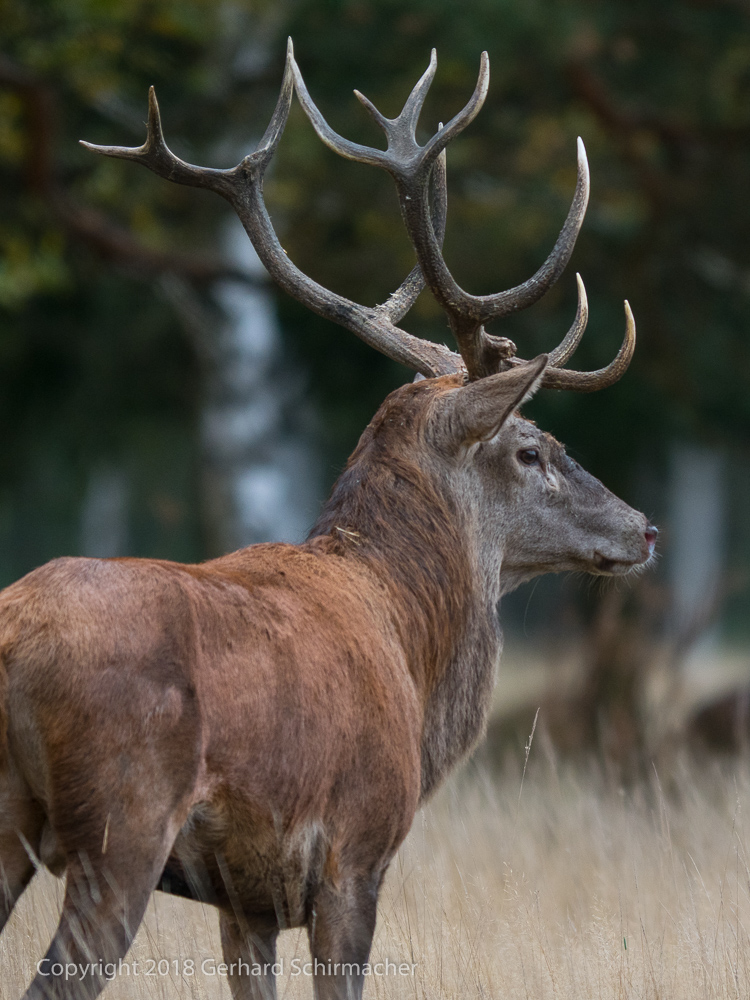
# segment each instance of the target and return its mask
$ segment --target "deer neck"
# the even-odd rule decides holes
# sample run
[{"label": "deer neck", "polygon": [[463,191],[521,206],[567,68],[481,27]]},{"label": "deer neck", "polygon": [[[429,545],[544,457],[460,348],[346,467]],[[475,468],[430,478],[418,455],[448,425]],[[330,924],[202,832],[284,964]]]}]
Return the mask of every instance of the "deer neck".
[{"label": "deer neck", "polygon": [[500,595],[498,558],[483,552],[471,527],[475,517],[447,491],[437,489],[413,463],[390,460],[386,463],[367,466],[353,465],[343,474],[310,537],[325,537],[328,550],[364,564],[379,580],[423,706],[422,761],[422,797],[429,795],[457,762],[469,752],[484,731],[502,645],[502,635],[495,610]]}]

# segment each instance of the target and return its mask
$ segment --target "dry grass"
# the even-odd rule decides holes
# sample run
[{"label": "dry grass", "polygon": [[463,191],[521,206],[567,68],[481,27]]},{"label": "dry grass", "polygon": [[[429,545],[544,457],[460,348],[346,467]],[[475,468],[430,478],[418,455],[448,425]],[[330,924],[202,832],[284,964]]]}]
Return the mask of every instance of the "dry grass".
[{"label": "dry grass", "polygon": [[[546,758],[536,745],[520,796],[520,768],[510,768],[501,780],[468,768],[420,815],[390,874],[381,904],[373,958],[418,963],[415,976],[369,978],[365,994],[371,998],[525,997],[532,998],[721,998],[750,996],[750,770],[680,764],[666,787],[655,775],[634,788],[622,789],[596,769],[569,770]],[[128,960],[204,958],[220,958],[216,917],[210,909],[156,895]],[[0,944],[0,999],[17,1000],[52,934],[61,890],[53,878],[40,876],[19,906]],[[117,979],[107,989],[105,997],[229,997],[225,980],[200,974],[188,978],[172,975]],[[280,979],[279,998],[312,997],[310,980],[288,975],[292,956],[307,956],[304,934],[294,931],[281,936],[287,974]]]}]

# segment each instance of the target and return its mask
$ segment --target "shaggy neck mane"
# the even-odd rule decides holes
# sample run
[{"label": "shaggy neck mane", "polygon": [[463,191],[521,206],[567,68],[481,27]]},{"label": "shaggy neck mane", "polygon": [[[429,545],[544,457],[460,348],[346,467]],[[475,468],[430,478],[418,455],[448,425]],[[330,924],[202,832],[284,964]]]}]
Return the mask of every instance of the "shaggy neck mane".
[{"label": "shaggy neck mane", "polygon": [[410,432],[408,416],[399,411],[395,420],[387,408],[366,430],[308,539],[325,539],[326,551],[344,558],[362,560],[383,582],[408,663],[424,703],[425,720],[423,744],[423,796],[429,793],[450,767],[474,745],[484,726],[500,644],[494,613],[489,620],[481,594],[473,547],[461,511],[447,490],[441,492],[408,453],[424,450]]}]

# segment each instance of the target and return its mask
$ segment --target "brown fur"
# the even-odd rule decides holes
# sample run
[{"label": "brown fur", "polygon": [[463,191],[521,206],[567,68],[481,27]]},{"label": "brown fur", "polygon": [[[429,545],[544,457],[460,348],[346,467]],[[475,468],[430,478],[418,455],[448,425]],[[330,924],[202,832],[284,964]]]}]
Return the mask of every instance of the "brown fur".
[{"label": "brown fur", "polygon": [[[392,393],[368,427],[305,545],[261,544],[195,567],[139,559],[61,559],[40,568],[0,594],[0,789],[6,808],[0,822],[0,853],[6,890],[0,925],[33,872],[23,841],[54,870],[68,869],[68,885],[61,923],[47,958],[117,958],[126,950],[154,887],[206,900],[220,906],[226,960],[272,955],[279,928],[307,924],[313,954],[325,961],[366,962],[380,882],[422,799],[475,743],[483,731],[502,640],[496,617],[497,599],[521,579],[547,569],[598,568],[598,558],[625,569],[648,558],[644,520],[568,459],[558,444],[512,412],[539,380],[544,362],[527,365],[463,389],[457,376],[422,382]],[[95,996],[102,980],[68,984],[37,975],[27,997]],[[335,976],[316,980],[317,995],[336,997],[361,990],[362,976]],[[273,996],[273,980],[233,977],[234,996]],[[521,467],[515,455],[532,437],[547,464],[537,472]]]}]

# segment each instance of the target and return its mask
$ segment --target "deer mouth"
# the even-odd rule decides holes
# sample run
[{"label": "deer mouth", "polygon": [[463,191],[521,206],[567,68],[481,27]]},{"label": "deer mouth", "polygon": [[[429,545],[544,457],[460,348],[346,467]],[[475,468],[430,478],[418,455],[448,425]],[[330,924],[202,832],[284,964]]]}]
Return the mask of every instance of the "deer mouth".
[{"label": "deer mouth", "polygon": [[595,549],[593,555],[594,572],[600,575],[624,575],[634,569],[645,566],[654,558],[658,531],[653,525],[648,524],[642,532],[639,544],[634,538],[622,546],[621,552],[625,551],[625,558],[617,558]]},{"label": "deer mouth", "polygon": [[626,559],[616,559],[595,551],[593,560],[595,568],[595,572],[600,575],[625,575],[637,567],[644,565],[651,557],[651,551],[646,558]]}]

